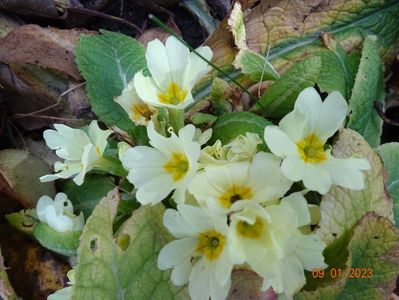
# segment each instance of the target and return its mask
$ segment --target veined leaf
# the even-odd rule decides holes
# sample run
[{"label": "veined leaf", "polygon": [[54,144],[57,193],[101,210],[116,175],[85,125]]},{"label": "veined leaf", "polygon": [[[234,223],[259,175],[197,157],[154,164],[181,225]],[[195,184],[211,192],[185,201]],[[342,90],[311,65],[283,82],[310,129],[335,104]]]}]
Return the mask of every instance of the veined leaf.
[{"label": "veined leaf", "polygon": [[377,44],[377,40],[375,36],[368,36],[365,40],[364,44],[358,72],[356,76],[351,98],[349,102],[350,116],[348,124],[348,128],[354,129],[362,135],[372,147],[377,147],[380,143],[380,138],[382,130],[382,120],[374,108],[374,101],[382,101],[383,84],[382,79],[382,66],[379,54],[379,50]]},{"label": "veined leaf", "polygon": [[245,135],[246,132],[250,132],[257,133],[261,137],[263,137],[264,129],[267,125],[272,125],[272,123],[262,117],[249,112],[233,112],[224,114],[218,117],[213,127],[212,137],[209,143],[214,143],[217,139],[221,140],[222,144],[226,144],[235,138],[240,134]]},{"label": "veined leaf", "polygon": [[278,118],[283,116],[292,110],[298,95],[303,89],[315,85],[320,75],[322,65],[321,58],[317,56],[313,56],[305,59],[296,64],[269,87],[259,100],[251,109],[253,112],[260,112],[274,118]]},{"label": "veined leaf", "polygon": [[380,156],[384,164],[384,166],[387,172],[388,178],[386,184],[389,193],[393,200],[393,205],[394,219],[398,228],[399,226],[399,143],[389,143],[379,146],[376,150]]},{"label": "veined leaf", "polygon": [[82,211],[86,219],[89,217],[95,207],[103,197],[107,195],[108,192],[112,190],[115,186],[109,177],[97,174],[90,174],[86,176],[84,182],[81,186],[76,185],[73,181],[67,181],[62,187],[62,191],[67,194],[69,198],[73,204],[74,209],[79,212]]},{"label": "veined leaf", "polygon": [[[321,299],[326,300],[345,299],[367,299],[372,300],[389,299],[395,285],[399,263],[399,230],[393,226],[392,222],[388,219],[380,216],[373,212],[369,212],[356,224],[348,237],[349,242],[347,243],[348,259],[346,266],[337,266],[330,268],[325,271],[325,276],[330,277],[332,274],[335,279],[325,283],[314,290],[305,290],[299,293],[295,297],[296,300],[314,300]],[[342,255],[342,252],[337,252],[336,255]]]},{"label": "veined leaf", "polygon": [[87,82],[86,87],[87,93],[93,110],[100,120],[104,121],[107,125],[114,125],[128,132],[137,139],[141,139],[144,130],[146,129],[141,126],[135,126],[121,106],[114,101],[114,97],[119,96],[132,78],[136,72],[146,68],[145,50],[144,46],[134,39],[123,34],[105,31],[100,35],[90,36],[82,35],[76,47],[76,62],[80,71]]},{"label": "veined leaf", "polygon": [[143,206],[133,212],[132,216],[119,229],[116,237],[113,233],[113,221],[116,215],[119,201],[118,190],[114,190],[101,200],[87,221],[82,234],[78,252],[78,263],[75,269],[75,285],[73,285],[72,299],[101,299],[105,300],[116,299],[188,299],[185,289],[172,286],[169,280],[169,272],[161,271],[157,268],[157,256],[162,246],[170,240],[171,236],[166,230],[162,223],[164,209],[162,205],[152,206]]},{"label": "veined leaf", "polygon": [[371,165],[371,169],[365,173],[365,189],[357,191],[337,186],[333,186],[327,194],[323,196],[320,207],[321,215],[320,227],[319,232],[325,242],[329,244],[353,227],[353,226],[362,216],[368,212],[374,211],[382,216],[392,219],[392,200],[386,195],[385,190],[383,176],[384,170],[380,158],[360,135],[353,130],[345,129],[340,132],[338,141],[335,144],[332,151],[335,157],[342,158],[354,156],[367,159]]},{"label": "veined leaf", "polygon": [[37,223],[33,228],[33,234],[37,241],[44,247],[59,254],[67,256],[76,256],[78,245],[79,247],[79,238],[82,232],[80,231],[70,231],[62,233],[57,231],[53,229],[45,223]]}]

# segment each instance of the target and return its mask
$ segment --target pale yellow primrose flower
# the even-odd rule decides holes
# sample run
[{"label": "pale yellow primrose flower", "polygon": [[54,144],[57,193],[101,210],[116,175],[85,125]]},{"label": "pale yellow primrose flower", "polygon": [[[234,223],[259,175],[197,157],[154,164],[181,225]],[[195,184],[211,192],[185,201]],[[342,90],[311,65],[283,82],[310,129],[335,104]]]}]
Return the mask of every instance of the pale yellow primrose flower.
[{"label": "pale yellow primrose flower", "polygon": [[140,99],[134,87],[133,80],[128,83],[127,87],[123,90],[121,95],[114,98],[114,101],[121,105],[122,107],[127,113],[129,117],[135,124],[142,125],[146,126],[152,118],[156,117],[157,113],[157,109],[147,104]]},{"label": "pale yellow primrose flower", "polygon": [[292,181],[298,181],[302,180],[306,188],[324,194],[328,192],[333,183],[351,189],[359,190],[364,188],[364,176],[362,171],[370,169],[370,163],[365,159],[353,158],[339,159],[332,156],[330,149],[325,150],[325,143],[342,125],[348,111],[348,106],[345,100],[339,92],[333,92],[322,102],[320,96],[314,88],[307,88],[299,94],[294,110],[288,114],[280,121],[279,126],[266,126],[264,135],[265,141],[272,152],[283,159],[281,167],[283,174]]},{"label": "pale yellow primrose flower", "polygon": [[160,251],[158,259],[158,267],[162,270],[173,268],[171,275],[171,280],[173,284],[179,286],[188,283],[188,288],[191,300],[224,300],[228,295],[231,283],[231,273],[233,266],[228,251],[227,228],[226,216],[215,216],[207,214],[202,208],[181,204],[177,206],[178,211],[171,209],[166,210],[164,217],[164,224],[171,233],[178,239],[169,243]]},{"label": "pale yellow primrose flower", "polygon": [[75,231],[79,231],[83,229],[84,223],[84,218],[82,213],[78,216],[74,215],[73,210],[73,206],[71,202],[64,193],[58,193],[55,197],[54,202],[49,196],[45,195],[40,198],[37,203],[36,210],[38,216],[40,221],[49,225],[50,227],[59,232]]},{"label": "pale yellow primrose flower", "polygon": [[246,263],[259,275],[263,278],[262,290],[268,290],[271,286],[276,293],[285,293],[290,299],[306,282],[304,269],[310,271],[315,268],[327,268],[322,253],[326,245],[317,234],[303,235],[299,228],[310,223],[310,215],[307,202],[301,193],[295,193],[281,200],[280,204],[263,207],[255,202],[238,202],[233,205],[233,210],[239,211],[231,215],[228,237],[229,241],[229,252],[234,263],[239,264]]},{"label": "pale yellow primrose flower", "polygon": [[56,155],[65,160],[64,162],[57,161],[54,165],[54,170],[59,173],[41,176],[39,181],[43,182],[52,181],[61,178],[67,178],[74,176],[73,181],[78,185],[82,185],[86,173],[92,169],[97,160],[101,158],[107,145],[107,139],[112,132],[112,130],[103,130],[99,128],[97,121],[92,121],[89,126],[88,133],[80,129],[74,129],[62,124],[54,124],[55,130],[45,130],[43,136],[47,145],[51,149],[56,150]]},{"label": "pale yellow primrose flower", "polygon": [[[194,53],[189,51],[189,49],[176,38],[172,36],[167,39],[165,46],[159,39],[149,42],[147,47],[146,54],[147,65],[152,77],[145,77],[142,71],[135,74],[134,79],[134,86],[140,98],[146,103],[155,107],[166,107],[176,109],[183,109],[194,101],[192,96],[191,91],[195,83],[210,70],[210,66]],[[208,60],[211,60],[213,54],[210,48],[206,46],[197,48],[196,51]]]},{"label": "pale yellow primrose flower", "polygon": [[163,200],[171,191],[175,190],[174,199],[178,204],[184,202],[184,195],[188,184],[196,172],[198,165],[197,161],[200,153],[200,146],[198,142],[194,141],[195,129],[194,125],[187,125],[179,130],[178,135],[173,132],[169,138],[163,136],[155,131],[153,122],[150,122],[147,127],[147,131],[150,143],[154,147],[142,146],[137,146],[126,151],[122,158],[123,166],[127,168],[129,172],[127,179],[138,189],[136,196],[138,201],[142,204],[155,204]]},{"label": "pale yellow primrose flower", "polygon": [[200,158],[199,160],[201,165],[220,164],[225,164],[229,162],[251,161],[256,153],[258,145],[262,143],[262,141],[259,136],[259,135],[255,133],[248,132],[244,135],[240,135],[227,144],[222,146],[221,140],[217,140],[212,146],[206,146],[203,150],[202,148]]},{"label": "pale yellow primrose flower", "polygon": [[276,200],[280,198],[288,191],[291,186],[292,182],[283,175],[280,168],[281,159],[270,153],[260,152],[254,156],[252,163],[246,162],[232,162],[221,165],[209,165],[205,167],[203,171],[197,174],[190,183],[189,191],[196,199],[200,205],[205,206],[215,213],[226,213],[230,211],[233,204],[238,201],[254,201],[260,203]]}]

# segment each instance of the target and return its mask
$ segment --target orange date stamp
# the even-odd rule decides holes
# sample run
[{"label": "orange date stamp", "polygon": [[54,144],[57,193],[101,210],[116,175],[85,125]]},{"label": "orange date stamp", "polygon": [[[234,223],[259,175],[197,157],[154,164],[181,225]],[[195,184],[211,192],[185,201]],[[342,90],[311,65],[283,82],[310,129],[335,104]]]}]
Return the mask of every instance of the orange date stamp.
[{"label": "orange date stamp", "polygon": [[348,273],[347,269],[336,268],[333,268],[329,269],[313,269],[311,273],[313,278],[323,278],[327,276],[331,278],[340,278],[345,277],[349,279],[369,279],[373,277],[373,269],[371,268],[350,268]]}]

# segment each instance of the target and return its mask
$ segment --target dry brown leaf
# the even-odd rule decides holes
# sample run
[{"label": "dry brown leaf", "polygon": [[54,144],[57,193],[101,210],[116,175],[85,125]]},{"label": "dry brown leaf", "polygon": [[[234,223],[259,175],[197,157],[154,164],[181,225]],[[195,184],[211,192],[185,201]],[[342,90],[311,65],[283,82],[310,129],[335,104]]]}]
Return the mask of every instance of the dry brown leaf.
[{"label": "dry brown leaf", "polygon": [[261,291],[263,279],[255,273],[251,271],[242,269],[238,269],[233,271],[232,276],[232,282],[229,294],[227,297],[228,300],[241,300],[245,299],[260,300],[276,300],[276,295],[271,288],[265,291]]},{"label": "dry brown leaf", "polygon": [[77,80],[82,79],[74,60],[74,56],[75,46],[81,33],[90,33],[90,31],[73,29],[67,30],[62,30],[54,28],[42,28],[39,26],[31,24],[18,27],[7,34],[4,38],[0,39],[0,61],[7,63],[30,63],[45,68],[53,69],[67,74]]},{"label": "dry brown leaf", "polygon": [[[62,1],[46,0],[0,0],[0,9],[9,11],[25,15],[30,15],[41,16],[51,18],[59,18],[61,14],[59,10],[57,10],[57,3]],[[65,1],[70,1],[66,0],[62,0]]]},{"label": "dry brown leaf", "polygon": [[39,177],[52,173],[52,170],[39,158],[23,150],[12,149],[0,150],[0,192],[1,192],[18,202],[23,208],[32,208],[36,207],[37,200],[43,195],[48,195],[52,198],[55,194],[55,190],[53,182],[42,183],[39,181]]},{"label": "dry brown leaf", "polygon": [[13,230],[7,225],[2,225],[0,229],[0,238],[1,248],[8,271],[9,279],[16,293],[24,299],[35,300],[46,300],[47,296],[62,288],[66,285],[67,279],[66,274],[70,268],[67,263],[63,262],[59,258],[49,251],[43,248],[25,236]]},{"label": "dry brown leaf", "polygon": [[[148,42],[149,42],[155,39],[159,39],[160,40],[164,43],[169,35],[166,31],[158,27],[154,28],[152,28],[145,30],[143,34],[138,38],[139,41],[146,46],[147,46]],[[169,20],[167,24],[168,27],[175,32],[178,36],[182,36],[180,30],[177,26],[173,20]]]}]

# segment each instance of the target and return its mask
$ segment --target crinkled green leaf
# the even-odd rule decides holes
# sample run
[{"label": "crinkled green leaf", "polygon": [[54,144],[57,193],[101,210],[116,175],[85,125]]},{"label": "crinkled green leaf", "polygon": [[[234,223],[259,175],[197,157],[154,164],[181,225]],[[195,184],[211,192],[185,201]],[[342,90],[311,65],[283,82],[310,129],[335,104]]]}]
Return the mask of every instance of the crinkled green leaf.
[{"label": "crinkled green leaf", "polygon": [[379,48],[377,42],[377,38],[374,36],[368,36],[365,40],[364,44],[358,72],[356,76],[351,98],[349,102],[350,115],[348,124],[348,128],[355,130],[363,136],[372,147],[377,147],[380,143],[380,139],[382,128],[382,121],[378,114],[374,108],[374,101],[382,101],[382,64],[379,55]]},{"label": "crinkled green leaf", "polygon": [[162,205],[152,206],[143,206],[133,212],[132,216],[119,228],[117,236],[113,235],[113,222],[116,215],[119,201],[118,190],[114,190],[101,200],[87,221],[82,234],[78,252],[78,263],[75,269],[75,285],[73,285],[73,292],[72,299],[98,300],[123,299],[188,299],[185,289],[174,287],[169,281],[170,272],[160,271],[157,267],[157,257],[161,247],[171,240],[171,236],[166,230],[162,223],[164,209]]},{"label": "crinkled green leaf", "polygon": [[338,91],[342,94],[344,98],[347,98],[347,88],[350,84],[348,76],[347,67],[344,58],[340,57],[332,51],[328,50],[322,50],[316,53],[321,59],[322,68],[318,79],[317,83],[321,91],[324,92],[330,93],[334,91]]},{"label": "crinkled green leaf", "polygon": [[59,254],[67,256],[76,256],[78,245],[79,247],[79,238],[82,232],[78,231],[58,232],[45,223],[40,222],[36,224],[33,228],[33,234],[37,241],[44,247]]},{"label": "crinkled green leaf", "polygon": [[[321,299],[325,300],[346,299],[367,299],[372,300],[389,299],[394,288],[399,268],[399,230],[393,226],[392,222],[388,219],[380,216],[373,212],[368,212],[354,227],[354,228],[348,236],[347,251],[349,255],[346,267],[341,265],[336,265],[341,271],[342,277],[334,280],[324,281],[324,285],[319,286],[316,290],[306,290],[299,293],[294,298],[298,300],[306,300]],[[331,267],[325,271],[325,276],[330,277]],[[362,278],[356,278],[359,274],[355,269],[360,269],[360,276],[365,276]],[[336,252],[337,256],[344,254]]]},{"label": "crinkled green leaf", "polygon": [[200,113],[198,112],[193,115],[191,119],[192,124],[197,125],[203,124],[206,123],[212,123],[216,121],[217,117],[213,115],[204,113]]},{"label": "crinkled green leaf", "polygon": [[212,136],[210,143],[214,143],[218,138],[224,144],[226,144],[235,138],[239,135],[245,135],[246,132],[250,132],[257,133],[261,137],[263,137],[264,129],[267,126],[273,124],[262,117],[249,112],[233,112],[231,113],[227,113],[219,116],[213,127],[213,131]]},{"label": "crinkled green leaf", "polygon": [[21,211],[9,214],[5,216],[6,219],[11,226],[20,231],[30,236],[33,236],[33,228],[34,226],[37,222],[37,218],[36,209],[27,209]]},{"label": "crinkled green leaf", "polygon": [[399,226],[399,143],[389,143],[379,146],[376,150],[380,156],[384,164],[384,166],[387,172],[387,177],[386,187],[390,195],[393,200],[393,205],[394,219],[398,228]]},{"label": "crinkled green leaf", "polygon": [[212,104],[213,110],[216,116],[217,115],[221,115],[222,113],[231,112],[232,108],[232,104],[227,100],[230,98],[231,90],[229,83],[217,77],[213,79],[211,91],[209,98]]},{"label": "crinkled green leaf", "polygon": [[319,78],[322,66],[321,58],[317,56],[312,56],[301,61],[296,64],[270,86],[267,90],[261,97],[259,101],[255,104],[251,110],[255,112],[260,112],[266,114],[271,117],[276,118],[282,117],[293,109],[295,101],[299,93],[304,89],[311,86],[314,86],[318,79]]},{"label": "crinkled green leaf", "polygon": [[86,87],[87,93],[93,110],[100,120],[104,121],[107,125],[114,125],[128,132],[137,139],[142,139],[145,134],[145,129],[141,126],[135,126],[121,106],[114,101],[114,97],[119,96],[132,78],[136,72],[146,68],[145,50],[144,46],[134,39],[128,36],[114,32],[102,31],[101,35],[90,36],[86,35],[81,36],[76,48],[76,62],[80,71],[87,82]]},{"label": "crinkled green leaf", "polygon": [[112,190],[115,186],[109,177],[96,174],[90,174],[85,176],[84,183],[80,186],[76,185],[73,181],[67,181],[62,187],[62,191],[66,194],[73,204],[74,209],[79,212],[82,211],[86,219],[92,212],[94,208],[104,196],[106,196],[108,192]]},{"label": "crinkled green leaf", "polygon": [[367,212],[374,211],[380,215],[392,219],[392,201],[385,192],[384,181],[383,175],[384,171],[380,158],[360,135],[354,131],[349,129],[345,129],[340,132],[338,140],[333,147],[332,153],[336,157],[343,158],[352,156],[366,158],[371,165],[371,169],[365,172],[365,189],[357,191],[337,186],[333,186],[327,194],[323,196],[320,207],[321,215],[320,227],[319,232],[325,242],[329,244],[342,234],[351,229],[354,224]]},{"label": "crinkled green leaf", "polygon": [[266,58],[248,49],[241,49],[238,53],[234,62],[234,66],[238,69],[240,69],[242,73],[248,75],[253,81],[257,82],[261,82],[267,80],[276,80],[279,76],[279,75],[272,65],[266,59]]},{"label": "crinkled green leaf", "polygon": [[19,298],[12,287],[7,274],[6,269],[4,265],[4,261],[0,248],[0,299],[9,300],[15,300],[19,299]]}]

